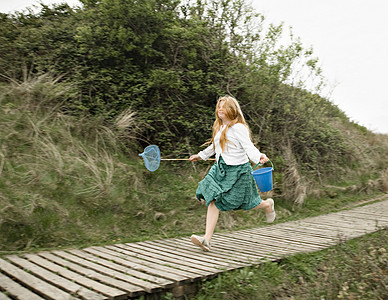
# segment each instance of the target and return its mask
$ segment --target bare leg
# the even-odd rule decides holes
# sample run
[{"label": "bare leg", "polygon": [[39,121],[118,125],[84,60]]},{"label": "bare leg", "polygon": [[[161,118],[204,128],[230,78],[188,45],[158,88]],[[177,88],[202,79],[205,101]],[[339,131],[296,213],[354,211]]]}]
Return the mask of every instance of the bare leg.
[{"label": "bare leg", "polygon": [[252,209],[263,209],[268,213],[272,212],[271,205],[268,200],[262,200],[260,204]]},{"label": "bare leg", "polygon": [[216,207],[215,202],[216,201],[212,201],[209,205],[207,210],[206,225],[206,232],[204,238],[209,241],[210,241],[214,232],[216,224],[218,220],[219,214],[219,209]]},{"label": "bare leg", "polygon": [[274,206],[274,202],[272,198],[268,198],[270,199],[264,200],[257,206],[252,209],[264,209],[266,213],[266,219],[267,223],[273,223],[276,217],[276,214]]}]

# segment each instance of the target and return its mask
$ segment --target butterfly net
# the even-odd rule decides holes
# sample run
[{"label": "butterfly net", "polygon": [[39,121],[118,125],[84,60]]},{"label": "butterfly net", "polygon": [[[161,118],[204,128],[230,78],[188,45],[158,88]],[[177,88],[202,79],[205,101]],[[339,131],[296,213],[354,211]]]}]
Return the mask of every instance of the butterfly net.
[{"label": "butterfly net", "polygon": [[143,153],[139,154],[143,159],[145,164],[145,166],[148,170],[152,172],[157,170],[159,168],[160,162],[160,151],[157,145],[150,145],[145,148]]}]

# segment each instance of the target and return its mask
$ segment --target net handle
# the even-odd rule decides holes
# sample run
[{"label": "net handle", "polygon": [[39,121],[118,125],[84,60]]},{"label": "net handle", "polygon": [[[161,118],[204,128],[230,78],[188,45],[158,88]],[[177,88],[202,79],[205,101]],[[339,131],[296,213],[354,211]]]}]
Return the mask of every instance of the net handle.
[{"label": "net handle", "polygon": [[[172,159],[164,158],[160,158],[160,160],[173,161],[180,161],[185,160],[183,161],[191,160],[187,158],[180,158],[182,159],[176,158],[170,158]],[[216,160],[214,159],[207,159],[210,160]]]}]

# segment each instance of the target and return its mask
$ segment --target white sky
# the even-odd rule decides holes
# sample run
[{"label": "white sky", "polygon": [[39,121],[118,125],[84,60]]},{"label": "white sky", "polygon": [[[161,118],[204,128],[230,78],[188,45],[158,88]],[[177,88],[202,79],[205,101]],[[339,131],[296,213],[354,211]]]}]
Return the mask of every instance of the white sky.
[{"label": "white sky", "polygon": [[330,83],[336,83],[331,99],[352,120],[375,132],[388,134],[388,95],[386,90],[388,86],[388,20],[387,16],[388,6],[388,1],[384,0],[265,0],[252,0],[254,7],[266,17],[268,21],[277,24],[283,22],[287,27],[292,25],[295,36],[300,36],[304,45],[313,47],[315,54],[319,59],[325,76]]},{"label": "white sky", "polygon": [[[384,0],[267,0],[250,0],[256,10],[264,15],[269,22],[277,24],[283,22],[286,27],[292,26],[295,36],[299,36],[306,47],[312,46],[316,55],[319,59],[326,79],[335,86],[334,90],[331,96],[331,101],[347,114],[349,118],[375,132],[388,134],[388,96],[386,91],[388,83],[388,18],[385,14],[388,10],[388,1]],[[40,2],[36,0],[0,0],[0,12],[7,13],[22,10]],[[79,0],[41,0],[44,4],[67,2],[72,6],[79,5]]]}]

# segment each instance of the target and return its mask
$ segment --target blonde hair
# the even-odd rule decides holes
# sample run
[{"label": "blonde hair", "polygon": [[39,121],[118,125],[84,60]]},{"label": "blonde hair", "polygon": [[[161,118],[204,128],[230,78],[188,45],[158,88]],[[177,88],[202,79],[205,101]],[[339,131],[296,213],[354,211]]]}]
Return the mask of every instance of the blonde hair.
[{"label": "blonde hair", "polygon": [[236,99],[228,95],[220,97],[217,101],[217,106],[216,104],[215,115],[216,119],[213,125],[213,132],[212,139],[205,144],[210,144],[214,142],[215,137],[222,125],[222,121],[218,115],[218,111],[221,103],[224,103],[223,107],[223,111],[225,115],[230,121],[226,126],[226,128],[222,131],[220,139],[220,145],[223,152],[228,141],[226,137],[226,133],[229,128],[238,123],[240,123],[246,126],[249,131],[249,128],[246,122],[242,112],[239,104]]}]

